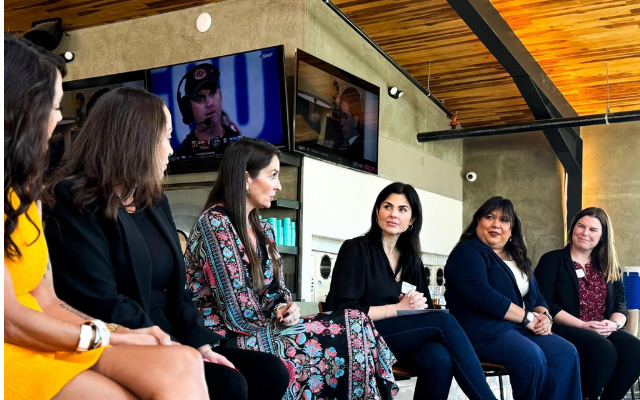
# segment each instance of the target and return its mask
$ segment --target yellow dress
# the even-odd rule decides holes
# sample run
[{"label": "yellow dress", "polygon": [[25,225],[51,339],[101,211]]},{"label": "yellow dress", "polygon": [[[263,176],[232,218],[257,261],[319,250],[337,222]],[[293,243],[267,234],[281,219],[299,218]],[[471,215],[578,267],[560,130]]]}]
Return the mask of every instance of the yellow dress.
[{"label": "yellow dress", "polygon": [[[52,399],[65,385],[82,372],[92,367],[98,360],[104,348],[79,354],[74,352],[49,352],[35,350],[4,342],[4,394],[6,399],[23,399],[27,400],[42,399]],[[11,275],[17,300],[24,306],[42,312],[38,302],[30,293],[40,282],[45,272],[48,258],[48,253],[40,218],[36,205],[32,203],[27,213],[38,228],[41,235],[23,213],[19,218],[17,227],[11,237],[22,252],[22,258],[14,260],[9,259],[5,256],[5,263]],[[13,192],[11,198],[15,208],[20,202]]]}]

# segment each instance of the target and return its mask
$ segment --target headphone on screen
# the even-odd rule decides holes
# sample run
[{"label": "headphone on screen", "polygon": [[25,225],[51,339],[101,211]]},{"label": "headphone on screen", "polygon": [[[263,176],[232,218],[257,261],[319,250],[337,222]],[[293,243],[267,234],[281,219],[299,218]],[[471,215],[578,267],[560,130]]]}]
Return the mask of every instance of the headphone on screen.
[{"label": "headphone on screen", "polygon": [[[219,77],[219,72],[216,68],[209,64],[201,64],[192,68],[184,74],[180,81],[178,85],[177,90],[176,96],[180,112],[182,116],[182,120],[185,125],[191,125],[195,120],[191,104],[191,100],[185,90],[185,95],[181,95],[180,88],[182,84],[195,69],[206,69],[215,76]],[[219,89],[219,83],[218,85],[218,91]],[[185,84],[186,87],[186,81]]]},{"label": "headphone on screen", "polygon": [[188,71],[181,79],[178,86],[177,91],[177,100],[183,123],[189,126],[194,120],[193,112],[190,98],[186,94],[181,96],[180,89],[183,82],[186,78],[189,73]]}]

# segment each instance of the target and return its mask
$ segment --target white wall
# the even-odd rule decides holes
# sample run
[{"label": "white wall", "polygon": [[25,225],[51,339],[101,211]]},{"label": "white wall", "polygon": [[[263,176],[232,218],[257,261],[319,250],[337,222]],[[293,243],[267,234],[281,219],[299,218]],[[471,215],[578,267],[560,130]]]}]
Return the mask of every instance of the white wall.
[{"label": "white wall", "polygon": [[[301,267],[301,298],[308,301],[311,297],[312,263],[312,236],[344,240],[359,236],[369,230],[370,216],[376,198],[380,191],[393,181],[354,171],[304,156],[302,172],[302,192],[301,196],[302,206],[301,218],[303,223],[299,235]],[[462,231],[462,202],[422,190],[417,189],[423,207],[423,226],[421,234],[421,245],[424,252],[446,255],[452,250]]]}]

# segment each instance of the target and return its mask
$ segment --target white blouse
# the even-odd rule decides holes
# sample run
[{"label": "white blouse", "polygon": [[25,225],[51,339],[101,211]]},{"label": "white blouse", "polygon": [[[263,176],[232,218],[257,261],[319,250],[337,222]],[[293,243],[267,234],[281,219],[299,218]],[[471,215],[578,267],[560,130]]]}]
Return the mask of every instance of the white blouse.
[{"label": "white blouse", "polygon": [[513,273],[515,277],[518,288],[522,296],[523,297],[527,295],[529,291],[529,279],[518,267],[515,261],[511,260],[507,261],[508,260],[503,260]]}]

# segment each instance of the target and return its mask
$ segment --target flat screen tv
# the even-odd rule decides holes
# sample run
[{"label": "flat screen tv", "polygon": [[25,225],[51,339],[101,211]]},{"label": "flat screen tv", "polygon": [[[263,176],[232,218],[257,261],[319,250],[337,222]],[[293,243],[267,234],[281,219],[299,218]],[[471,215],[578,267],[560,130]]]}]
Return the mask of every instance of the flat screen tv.
[{"label": "flat screen tv", "polygon": [[303,51],[298,49],[296,53],[296,73],[294,135],[294,149],[311,156],[361,171],[377,174],[378,168],[379,97],[380,88]]},{"label": "flat screen tv", "polygon": [[157,68],[149,70],[149,90],[163,99],[171,113],[173,126],[172,145],[174,152],[170,160],[168,173],[183,173],[215,170],[226,148],[243,136],[264,139],[279,148],[288,148],[288,124],[284,67],[284,47],[281,45],[262,49]]},{"label": "flat screen tv", "polygon": [[109,91],[122,86],[136,87],[144,89],[146,85],[146,70],[139,70],[130,72],[77,80],[73,81],[63,82],[63,94],[61,105],[63,120],[58,123],[49,144],[49,166],[46,174],[52,173],[60,165],[65,153],[69,148],[79,129],[84,123],[99,98]]},{"label": "flat screen tv", "polygon": [[63,82],[63,97],[61,103],[62,109],[63,121],[76,127],[81,127],[92,108],[100,97],[110,90],[124,86],[145,88],[145,70],[129,72],[66,82]]}]

